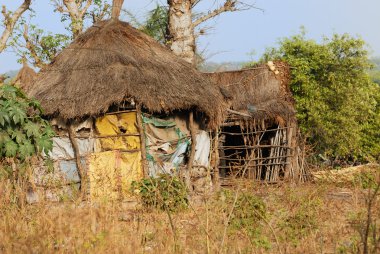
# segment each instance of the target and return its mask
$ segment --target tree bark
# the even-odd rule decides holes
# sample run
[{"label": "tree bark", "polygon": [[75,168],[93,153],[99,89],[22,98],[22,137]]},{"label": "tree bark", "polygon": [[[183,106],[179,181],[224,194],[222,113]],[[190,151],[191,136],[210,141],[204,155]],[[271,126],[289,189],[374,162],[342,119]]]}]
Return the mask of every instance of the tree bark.
[{"label": "tree bark", "polygon": [[[74,39],[82,32],[83,28],[84,18],[86,14],[88,9],[91,5],[93,2],[93,0],[80,1],[72,0],[62,0],[62,3],[58,0],[53,0],[54,4],[55,2],[56,10],[61,13],[65,13],[69,14],[71,21],[70,27],[71,27],[72,34]],[[83,6],[81,5],[84,4]]]},{"label": "tree bark", "polygon": [[141,104],[138,104],[136,108],[136,117],[139,134],[140,134],[141,160],[142,167],[144,178],[148,178],[149,176],[149,168],[146,156],[146,141],[144,129],[143,124],[142,113],[141,108]]},{"label": "tree bark", "polygon": [[112,19],[119,19],[120,14],[124,0],[113,0],[112,13]]},{"label": "tree bark", "polygon": [[68,132],[70,141],[72,145],[74,152],[74,154],[80,180],[80,184],[81,196],[82,199],[86,199],[87,189],[87,180],[86,173],[81,161],[79,146],[76,139],[75,138],[75,134],[76,132],[73,126],[73,125],[70,124],[68,128]]},{"label": "tree bark", "polygon": [[37,66],[38,68],[42,68],[46,66],[47,65],[38,55],[36,51],[36,45],[33,44],[29,37],[28,29],[29,29],[27,24],[24,24],[24,28],[23,37],[25,41],[25,47],[29,50],[31,58],[34,60],[34,66]]},{"label": "tree bark", "polygon": [[[192,19],[192,8],[202,0],[167,0],[169,7],[168,17],[167,38],[166,37],[167,44],[173,52],[175,54],[191,64],[196,65],[196,41],[195,28],[206,21],[216,17],[225,12],[231,12],[249,9],[253,7],[249,5],[244,5],[241,1],[235,0],[224,0],[223,5],[220,6],[204,15],[199,17],[195,20]],[[240,7],[237,5],[243,5]]]},{"label": "tree bark", "polygon": [[31,2],[31,0],[25,0],[23,3],[12,15],[8,13],[5,6],[2,6],[2,13],[4,17],[4,22],[5,29],[2,34],[0,38],[0,53],[6,48],[6,44],[9,38],[12,34],[16,23],[21,16],[25,11],[29,9]]},{"label": "tree bark", "polygon": [[196,49],[195,41],[194,28],[192,22],[192,0],[168,0],[169,9],[168,18],[168,34],[167,43],[170,47],[174,54],[175,54],[191,64],[195,64],[195,47]]}]

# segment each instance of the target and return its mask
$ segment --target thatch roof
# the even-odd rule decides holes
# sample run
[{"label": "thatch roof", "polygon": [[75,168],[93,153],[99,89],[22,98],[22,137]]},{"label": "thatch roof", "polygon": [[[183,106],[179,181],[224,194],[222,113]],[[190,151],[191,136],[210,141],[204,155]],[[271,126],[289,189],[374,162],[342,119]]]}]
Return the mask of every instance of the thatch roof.
[{"label": "thatch roof", "polygon": [[73,43],[63,50],[49,66],[41,70],[30,94],[40,100],[46,114],[59,116],[65,119],[78,118],[89,115],[96,115],[106,112],[110,106],[121,103],[126,99],[133,98],[135,102],[140,103],[148,110],[152,112],[167,112],[194,108],[208,116],[210,124],[214,125],[222,119],[224,99],[219,87],[213,86],[210,81],[189,64],[158,43],[153,39],[124,22],[116,20],[110,20],[97,23],[75,39]]},{"label": "thatch roof", "polygon": [[267,64],[258,65],[252,68],[235,71],[231,71],[210,73],[203,74],[210,78],[215,84],[223,87],[233,95],[231,108],[245,114],[249,114],[255,119],[274,120],[277,122],[283,122],[295,116],[294,102],[289,87],[289,67],[286,63],[280,62],[274,62],[275,69],[271,71]]},{"label": "thatch roof", "polygon": [[24,62],[22,67],[14,79],[13,83],[17,86],[23,90],[27,92],[30,90],[33,83],[37,75],[37,74],[31,67],[30,68],[26,62]]}]

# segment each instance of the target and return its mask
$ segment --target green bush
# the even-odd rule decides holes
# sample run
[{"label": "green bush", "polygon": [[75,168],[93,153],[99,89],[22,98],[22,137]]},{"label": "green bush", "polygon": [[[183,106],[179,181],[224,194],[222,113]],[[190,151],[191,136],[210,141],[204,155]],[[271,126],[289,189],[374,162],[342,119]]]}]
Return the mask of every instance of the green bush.
[{"label": "green bush", "polygon": [[247,192],[243,192],[239,193],[236,199],[236,193],[228,190],[223,190],[221,194],[226,204],[225,208],[225,212],[229,214],[231,210],[232,205],[234,205],[230,220],[228,226],[230,233],[234,234],[239,232],[243,232],[248,236],[250,240],[255,246],[260,247],[267,249],[271,247],[269,240],[262,234],[262,223],[267,217],[267,211],[266,206],[263,200],[259,197]]},{"label": "green bush", "polygon": [[318,223],[317,219],[322,203],[320,199],[318,198],[306,196],[291,196],[290,199],[291,204],[293,207],[292,211],[289,211],[279,224],[279,226],[284,233],[283,235],[285,239],[281,239],[290,243],[291,242],[295,246],[297,246],[302,238],[308,236],[312,232],[318,229]]},{"label": "green bush", "polygon": [[277,59],[287,61],[291,67],[291,90],[296,101],[297,116],[302,133],[313,146],[316,153],[330,159],[350,161],[360,160],[365,161],[380,158],[380,96],[380,86],[372,81],[368,73],[373,66],[368,56],[365,42],[359,38],[353,38],[347,34],[339,35],[335,34],[330,38],[326,38],[320,43],[314,40],[306,39],[304,30],[301,34],[280,40],[278,48],[269,48],[260,61],[265,61]]},{"label": "green bush", "polygon": [[52,142],[51,138],[55,135],[48,121],[41,118],[42,110],[38,101],[29,98],[19,89],[11,85],[4,85],[0,87],[0,157],[15,158],[13,159],[24,160],[31,156],[45,151],[46,152],[52,149]]},{"label": "green bush", "polygon": [[380,167],[374,167],[372,170],[364,171],[354,174],[354,178],[352,184],[354,186],[359,186],[364,189],[376,189],[376,188],[378,184],[377,179],[379,179],[380,169]]},{"label": "green bush", "polygon": [[152,177],[133,182],[131,187],[133,192],[139,196],[142,202],[146,207],[169,211],[178,211],[187,208],[188,204],[188,193],[185,184],[179,179],[177,177],[165,174],[162,174],[155,178]]}]

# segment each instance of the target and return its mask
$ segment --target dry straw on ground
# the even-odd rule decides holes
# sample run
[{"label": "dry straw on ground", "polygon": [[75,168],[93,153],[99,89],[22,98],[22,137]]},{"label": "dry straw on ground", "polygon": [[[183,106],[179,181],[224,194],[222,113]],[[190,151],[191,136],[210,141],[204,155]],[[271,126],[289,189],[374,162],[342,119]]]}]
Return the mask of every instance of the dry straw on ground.
[{"label": "dry straw on ground", "polygon": [[[166,212],[147,210],[138,206],[133,208],[124,203],[113,203],[95,204],[64,201],[57,203],[41,203],[33,205],[10,205],[7,193],[11,190],[7,182],[1,182],[0,213],[0,253],[7,253],[133,253],[280,253],[279,249],[283,253],[349,253],[361,244],[359,236],[353,224],[359,222],[365,209],[363,189],[357,188],[338,188],[330,184],[277,185],[269,186],[246,183],[241,187],[240,193],[253,195],[262,200],[266,206],[265,220],[259,220],[255,223],[235,221],[250,211],[251,207],[241,207],[237,206],[233,209],[242,216],[238,218],[236,213],[230,216],[231,202],[225,194],[219,194],[212,197],[204,197],[200,203],[194,204],[186,211],[171,214],[172,226]],[[228,190],[232,194],[234,198],[234,190]],[[223,245],[220,244],[225,236]],[[242,225],[239,229],[236,225]],[[244,225],[256,225],[250,227]]]}]

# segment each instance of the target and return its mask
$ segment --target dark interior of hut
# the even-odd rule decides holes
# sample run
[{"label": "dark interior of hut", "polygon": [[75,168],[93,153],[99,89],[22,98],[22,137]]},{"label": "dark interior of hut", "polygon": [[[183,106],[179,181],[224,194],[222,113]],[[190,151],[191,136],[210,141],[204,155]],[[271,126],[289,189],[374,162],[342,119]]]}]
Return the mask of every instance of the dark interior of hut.
[{"label": "dark interior of hut", "polygon": [[221,128],[219,139],[219,157],[220,161],[219,168],[220,177],[225,179],[241,177],[257,180],[273,181],[283,178],[286,164],[286,159],[288,155],[288,145],[286,133],[286,129],[283,129],[276,124],[268,125],[265,130],[253,128],[243,128],[239,125],[225,126]]}]

